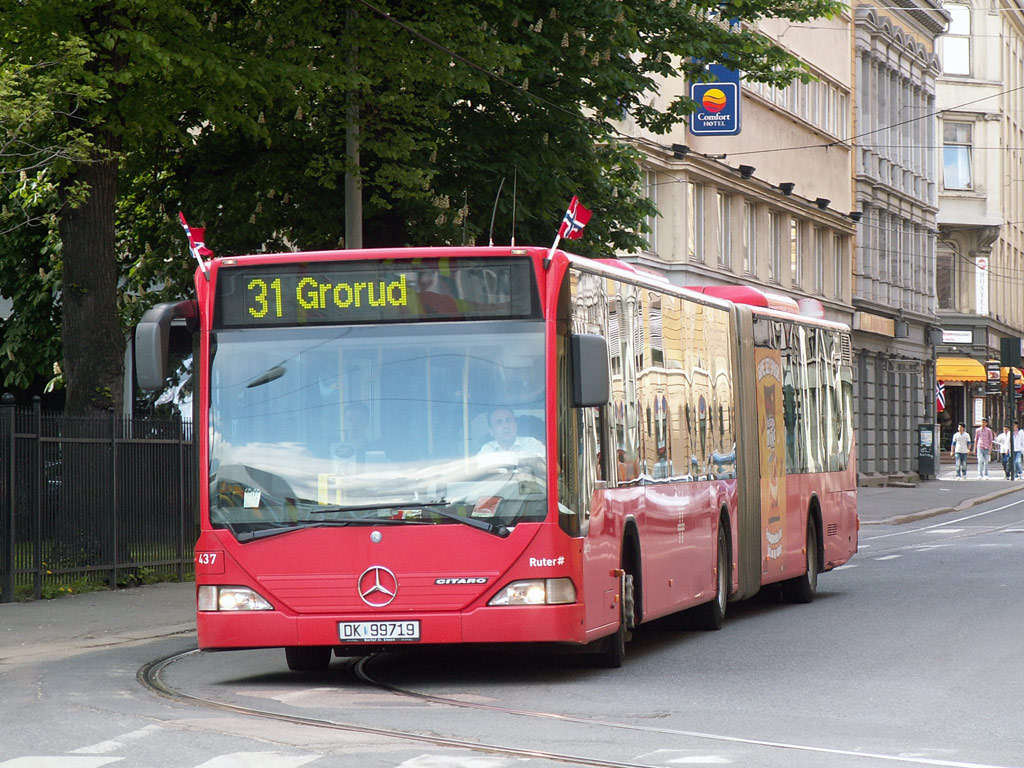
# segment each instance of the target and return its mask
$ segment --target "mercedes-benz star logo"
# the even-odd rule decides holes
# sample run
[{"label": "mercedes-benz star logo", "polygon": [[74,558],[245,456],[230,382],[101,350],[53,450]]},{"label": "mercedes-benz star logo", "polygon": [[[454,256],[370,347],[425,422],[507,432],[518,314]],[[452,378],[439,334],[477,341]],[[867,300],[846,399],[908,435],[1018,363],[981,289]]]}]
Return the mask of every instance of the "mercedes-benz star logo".
[{"label": "mercedes-benz star logo", "polygon": [[372,607],[382,607],[391,603],[396,597],[398,585],[396,575],[387,568],[380,566],[372,566],[363,572],[358,579],[357,586],[360,597],[368,605]]}]

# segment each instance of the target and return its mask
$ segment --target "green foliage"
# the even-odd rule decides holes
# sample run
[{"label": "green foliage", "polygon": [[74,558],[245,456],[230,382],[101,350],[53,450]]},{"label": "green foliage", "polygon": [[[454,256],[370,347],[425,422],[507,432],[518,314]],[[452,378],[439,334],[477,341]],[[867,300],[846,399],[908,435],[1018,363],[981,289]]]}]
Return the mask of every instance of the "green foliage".
[{"label": "green foliage", "polygon": [[[0,147],[0,231],[10,263],[0,259],[0,293],[16,300],[16,317],[5,326],[0,369],[12,386],[52,372],[58,352],[62,269],[69,252],[57,234],[92,191],[79,184],[83,164],[116,154],[118,182],[113,253],[95,256],[118,261],[122,329],[127,330],[150,304],[190,294],[194,263],[187,257],[176,214],[183,209],[195,226],[207,226],[207,244],[220,255],[269,250],[332,248],[344,245],[344,178],[353,167],[344,149],[351,116],[358,126],[366,245],[486,243],[497,192],[494,241],[548,244],[573,193],[595,212],[584,238],[572,246],[587,255],[608,256],[643,248],[645,219],[655,211],[644,195],[639,153],[617,132],[624,120],[658,134],[685,120],[694,106],[686,96],[670,99],[658,91],[663,79],[701,76],[703,62],[727,62],[750,79],[781,85],[809,75],[800,62],[758,34],[752,25],[764,17],[802,21],[835,14],[843,5],[829,0],[682,2],[675,0],[480,0],[395,0],[388,5],[347,0],[252,0],[246,3],[198,0],[0,0]],[[103,381],[86,384],[91,392],[111,385]]]}]

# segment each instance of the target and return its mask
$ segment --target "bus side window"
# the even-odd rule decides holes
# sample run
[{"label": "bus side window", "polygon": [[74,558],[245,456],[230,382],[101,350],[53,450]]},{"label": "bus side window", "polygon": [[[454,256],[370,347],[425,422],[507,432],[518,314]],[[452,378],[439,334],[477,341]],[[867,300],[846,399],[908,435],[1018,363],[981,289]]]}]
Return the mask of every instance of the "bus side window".
[{"label": "bus side window", "polygon": [[[572,344],[573,332],[607,336],[607,306],[600,298],[601,292],[597,276],[570,271],[560,293],[558,313],[556,362],[558,403],[557,413],[558,517],[561,528],[571,536],[585,535],[593,494],[607,476],[608,451],[603,449],[601,436],[604,428],[604,407],[587,406],[575,407]],[[595,290],[585,290],[591,285]]]}]

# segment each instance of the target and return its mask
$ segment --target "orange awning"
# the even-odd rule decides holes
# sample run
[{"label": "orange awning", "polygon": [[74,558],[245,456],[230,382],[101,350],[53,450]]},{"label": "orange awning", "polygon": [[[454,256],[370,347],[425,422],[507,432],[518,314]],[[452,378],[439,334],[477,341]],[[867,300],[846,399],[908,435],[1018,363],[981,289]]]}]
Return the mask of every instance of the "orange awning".
[{"label": "orange awning", "polygon": [[981,382],[987,381],[986,369],[982,363],[972,358],[964,357],[938,357],[936,361],[936,378],[941,381],[958,381]]},{"label": "orange awning", "polygon": [[[1004,385],[1008,382],[1009,367],[1001,367],[1001,381]],[[1024,372],[1014,367],[1013,370],[1016,384],[1019,384],[1024,376]]]}]

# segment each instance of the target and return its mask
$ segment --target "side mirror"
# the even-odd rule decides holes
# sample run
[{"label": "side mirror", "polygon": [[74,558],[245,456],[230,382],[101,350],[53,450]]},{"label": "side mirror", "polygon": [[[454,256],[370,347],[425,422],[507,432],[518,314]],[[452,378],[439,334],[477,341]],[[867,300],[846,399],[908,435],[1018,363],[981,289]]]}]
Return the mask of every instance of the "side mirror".
[{"label": "side mirror", "polygon": [[184,301],[159,304],[146,311],[137,326],[135,334],[135,350],[136,372],[139,385],[143,390],[154,391],[163,388],[167,375],[170,326],[173,319],[184,318],[189,331],[194,331],[198,325],[198,303],[192,299]]},{"label": "side mirror", "polygon": [[592,334],[572,334],[571,339],[572,371],[573,379],[573,406],[578,407],[597,407],[606,405],[609,401],[610,393],[609,359],[607,342],[603,336]]}]

